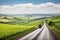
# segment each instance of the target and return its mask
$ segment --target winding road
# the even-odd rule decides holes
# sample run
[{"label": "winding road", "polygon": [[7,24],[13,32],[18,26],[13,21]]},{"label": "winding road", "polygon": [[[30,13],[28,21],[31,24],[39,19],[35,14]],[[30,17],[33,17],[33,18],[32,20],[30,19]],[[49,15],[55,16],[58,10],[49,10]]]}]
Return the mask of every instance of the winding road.
[{"label": "winding road", "polygon": [[42,28],[39,28],[32,32],[23,37],[17,40],[55,40],[55,38],[51,32],[49,30],[46,25],[46,22],[44,20],[44,26],[43,24]]}]

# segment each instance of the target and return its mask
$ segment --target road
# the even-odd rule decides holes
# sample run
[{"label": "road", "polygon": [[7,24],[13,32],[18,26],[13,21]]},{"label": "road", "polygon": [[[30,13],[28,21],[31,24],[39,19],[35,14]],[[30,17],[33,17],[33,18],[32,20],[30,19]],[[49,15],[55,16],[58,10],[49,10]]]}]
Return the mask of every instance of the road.
[{"label": "road", "polygon": [[37,40],[55,40],[54,36],[53,35],[46,26],[46,23],[44,21],[44,28],[40,35],[38,36]]},{"label": "road", "polygon": [[55,38],[51,32],[49,30],[46,25],[46,22],[44,20],[44,26],[43,24],[42,28],[38,28],[38,29],[30,33],[23,37],[17,40],[55,40]]}]

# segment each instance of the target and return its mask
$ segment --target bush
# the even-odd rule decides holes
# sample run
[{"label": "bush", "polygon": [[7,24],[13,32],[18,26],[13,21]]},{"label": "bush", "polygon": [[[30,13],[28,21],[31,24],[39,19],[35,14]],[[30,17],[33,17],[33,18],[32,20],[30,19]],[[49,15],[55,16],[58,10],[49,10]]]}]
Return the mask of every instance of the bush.
[{"label": "bush", "polygon": [[54,26],[56,24],[52,21],[51,21],[47,24],[50,26]]}]

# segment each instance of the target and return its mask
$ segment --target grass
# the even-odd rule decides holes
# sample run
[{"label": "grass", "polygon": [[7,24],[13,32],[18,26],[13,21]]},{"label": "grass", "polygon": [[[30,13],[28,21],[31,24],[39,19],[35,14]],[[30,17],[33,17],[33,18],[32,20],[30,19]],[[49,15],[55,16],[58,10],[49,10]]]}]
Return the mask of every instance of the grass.
[{"label": "grass", "polygon": [[19,25],[12,25],[0,24],[0,38],[3,37],[13,34],[18,33],[16,32],[21,32],[27,29],[32,28],[32,26],[27,27],[29,26]]},{"label": "grass", "polygon": [[60,30],[57,28],[52,26],[51,28],[49,25],[49,29],[53,32],[57,39],[58,40],[60,40]]},{"label": "grass", "polygon": [[15,40],[19,39],[24,36],[33,31],[37,29],[34,27],[32,28],[31,28],[22,32],[17,33],[17,34],[12,36],[12,37],[5,39],[6,40]]},{"label": "grass", "polygon": [[[34,30],[38,28],[37,26],[38,26],[38,24],[43,23],[43,21],[42,20],[34,20],[34,21],[32,21],[25,24],[20,24],[19,26],[17,23],[16,25],[10,25],[10,24],[2,24],[0,23],[0,40],[2,38],[8,37],[8,39],[11,39],[12,40],[12,38],[14,38],[17,37],[18,35],[20,35],[20,37],[23,36],[33,31]],[[15,36],[15,37],[9,38],[9,36],[13,35],[13,36]],[[31,28],[33,28],[32,30]],[[4,39],[7,40],[7,39]],[[30,29],[31,29],[31,30]],[[28,31],[27,31],[28,30]],[[22,35],[23,34],[23,35]],[[16,35],[16,36],[15,35]]]},{"label": "grass", "polygon": [[60,16],[56,16],[54,17],[46,18],[47,21],[48,19],[47,23],[49,23],[49,21],[52,21],[56,24],[53,26],[49,26],[48,28],[53,32],[57,39],[58,40],[60,40],[60,17],[59,19]]}]

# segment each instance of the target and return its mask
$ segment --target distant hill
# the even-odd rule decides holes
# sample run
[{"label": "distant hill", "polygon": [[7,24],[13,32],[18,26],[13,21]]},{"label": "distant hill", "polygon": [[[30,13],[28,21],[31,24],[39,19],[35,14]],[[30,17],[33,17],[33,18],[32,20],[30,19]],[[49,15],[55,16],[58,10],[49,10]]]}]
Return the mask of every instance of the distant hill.
[{"label": "distant hill", "polygon": [[8,15],[0,14],[0,16],[6,16]]},{"label": "distant hill", "polygon": [[29,17],[36,17],[34,16],[42,17],[51,16],[55,16],[60,15],[59,13],[55,14],[0,14],[0,16],[18,16]]}]

